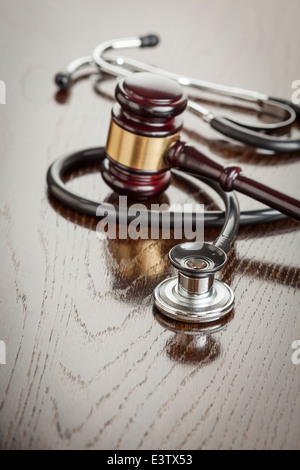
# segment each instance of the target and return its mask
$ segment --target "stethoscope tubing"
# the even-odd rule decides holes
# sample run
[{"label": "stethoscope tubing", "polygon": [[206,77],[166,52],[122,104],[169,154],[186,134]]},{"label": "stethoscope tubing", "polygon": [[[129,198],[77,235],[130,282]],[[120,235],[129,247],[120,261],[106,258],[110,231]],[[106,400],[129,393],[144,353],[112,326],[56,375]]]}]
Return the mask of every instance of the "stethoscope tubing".
[{"label": "stethoscope tubing", "polygon": [[296,152],[300,150],[300,140],[285,140],[272,136],[263,134],[240,125],[230,119],[225,117],[216,116],[210,121],[210,126],[222,134],[234,140],[236,140],[252,147],[260,148],[278,153]]},{"label": "stethoscope tubing", "polygon": [[[50,194],[65,206],[82,214],[89,216],[102,218],[97,215],[97,209],[101,204],[102,212],[108,215],[113,211],[113,216],[116,217],[116,223],[124,219],[121,207],[112,204],[91,200],[80,195],[67,186],[63,180],[65,175],[79,166],[85,164],[100,164],[106,157],[105,148],[99,147],[76,152],[64,157],[55,160],[50,166],[47,173],[47,181]],[[198,219],[203,220],[205,227],[222,227],[221,232],[215,244],[227,252],[236,235],[239,225],[258,224],[279,221],[287,217],[275,210],[266,208],[266,209],[243,211],[240,213],[238,201],[234,192],[228,193],[222,190],[219,184],[201,177],[201,181],[212,187],[221,197],[225,205],[225,211],[205,211],[203,214],[194,212],[187,214],[185,212],[185,217],[189,217],[193,227]],[[178,225],[179,217],[182,222],[182,212],[170,212],[170,223],[171,229]],[[148,209],[143,218],[147,224],[154,221],[151,216],[152,212]],[[128,223],[135,219],[133,215],[126,214]],[[157,220],[160,228],[161,226],[162,218],[158,216]],[[185,177],[186,173],[175,170],[175,172]],[[200,182],[200,178],[195,177],[195,181]]]}]

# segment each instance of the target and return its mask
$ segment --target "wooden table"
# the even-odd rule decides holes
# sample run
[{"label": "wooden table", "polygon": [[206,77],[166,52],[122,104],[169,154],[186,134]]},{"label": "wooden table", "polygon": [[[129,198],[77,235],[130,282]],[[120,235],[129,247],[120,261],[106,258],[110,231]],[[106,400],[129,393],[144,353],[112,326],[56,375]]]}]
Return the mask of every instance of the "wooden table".
[{"label": "wooden table", "polygon": [[[0,446],[5,449],[300,449],[300,366],[292,363],[293,342],[300,339],[299,301],[299,226],[292,221],[241,229],[229,256],[229,262],[222,276],[235,292],[236,301],[233,313],[223,328],[212,332],[198,331],[168,322],[153,310],[152,291],[158,282],[174,272],[167,260],[168,250],[179,241],[100,241],[94,232],[98,221],[72,212],[48,197],[45,177],[48,165],[58,157],[76,150],[105,144],[113,98],[114,80],[92,74],[79,79],[68,95],[56,92],[53,75],[72,59],[89,53],[97,43],[113,38],[156,32],[162,38],[158,48],[129,51],[131,56],[165,68],[212,81],[258,90],[273,95],[291,98],[293,81],[300,78],[299,49],[299,0],[226,0],[171,2],[152,0],[149,4],[135,0],[110,2],[53,0],[38,1],[0,0],[0,29],[1,77],[7,88],[6,105],[0,105],[1,211],[1,255],[0,340],[6,343],[6,365],[0,365]],[[194,116],[186,112],[183,136],[222,164],[234,163],[242,166],[249,175],[299,198],[299,154],[277,156],[261,154],[224,139]],[[214,206],[209,191],[206,196],[177,177],[165,196],[171,203],[204,202],[209,209]],[[96,170],[69,183],[81,193],[101,200],[112,196]],[[258,208],[261,204],[239,196],[242,209]],[[213,241],[217,230],[206,230],[206,240]],[[225,104],[219,112],[233,112]],[[296,125],[291,135],[300,135]]]}]

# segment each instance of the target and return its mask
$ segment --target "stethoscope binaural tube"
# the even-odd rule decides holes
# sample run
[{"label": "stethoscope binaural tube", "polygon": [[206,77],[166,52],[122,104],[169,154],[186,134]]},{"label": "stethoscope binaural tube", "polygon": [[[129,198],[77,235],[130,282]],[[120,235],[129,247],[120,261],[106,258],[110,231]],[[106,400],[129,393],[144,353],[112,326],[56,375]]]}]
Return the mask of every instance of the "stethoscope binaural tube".
[{"label": "stethoscope binaural tube", "polygon": [[279,122],[272,124],[251,125],[224,117],[215,115],[204,107],[190,100],[188,102],[188,109],[210,125],[216,130],[226,136],[250,146],[270,150],[277,153],[292,152],[300,150],[300,140],[288,140],[262,134],[261,131],[271,132],[280,129],[288,128],[300,114],[300,107],[287,100],[278,99],[256,92],[211,83],[169,72],[126,57],[103,57],[108,50],[117,50],[127,48],[155,46],[158,42],[158,37],[154,35],[143,36],[112,40],[101,44],[95,48],[92,55],[81,58],[70,63],[65,72],[61,72],[56,75],[55,80],[58,87],[63,90],[68,88],[71,82],[73,74],[78,70],[89,65],[97,65],[99,70],[117,77],[129,76],[133,71],[146,71],[167,77],[177,81],[181,85],[199,89],[220,95],[229,96],[257,104],[263,109],[265,108],[280,118]]}]

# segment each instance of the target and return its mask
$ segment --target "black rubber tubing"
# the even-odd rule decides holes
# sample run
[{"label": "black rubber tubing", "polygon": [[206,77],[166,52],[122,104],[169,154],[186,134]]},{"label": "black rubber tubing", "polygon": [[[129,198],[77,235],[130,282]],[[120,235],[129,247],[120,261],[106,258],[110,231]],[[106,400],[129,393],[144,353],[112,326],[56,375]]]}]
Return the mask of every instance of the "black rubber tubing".
[{"label": "black rubber tubing", "polygon": [[258,132],[249,129],[239,125],[228,118],[217,116],[211,120],[211,127],[226,136],[252,147],[265,149],[280,153],[295,152],[300,150],[300,140],[285,140]]},{"label": "black rubber tubing", "polygon": [[284,104],[288,106],[294,110],[297,116],[298,121],[300,118],[300,106],[286,99],[277,98],[271,97],[269,97],[269,100],[276,101],[280,103]]},{"label": "black rubber tubing", "polygon": [[[88,199],[78,194],[72,190],[64,183],[63,178],[65,174],[81,164],[101,163],[106,157],[105,149],[102,147],[84,150],[56,160],[50,166],[47,173],[47,182],[50,194],[56,199],[69,208],[89,216],[102,218],[97,215],[97,209],[101,204],[103,212],[110,213],[112,206],[118,222],[121,212],[121,207]],[[239,218],[239,207],[237,198],[234,192],[228,193],[222,190],[219,184],[203,178],[200,179],[195,177],[196,181],[202,181],[212,187],[222,198],[226,208],[226,211],[206,211],[202,214],[193,212],[184,216],[191,217],[191,223],[193,227],[199,218],[204,220],[204,227],[223,227],[219,236],[215,243],[226,252],[227,252],[236,234],[239,225],[258,224],[279,221],[287,217],[275,210],[271,209],[254,210],[241,212]],[[178,216],[182,221],[182,213],[170,212],[170,219],[171,228],[173,228]],[[151,221],[151,211],[146,211],[145,216],[148,223]],[[136,218],[126,214],[129,223]],[[160,216],[158,222],[161,227],[162,218]],[[178,172],[183,178],[186,173]]]}]

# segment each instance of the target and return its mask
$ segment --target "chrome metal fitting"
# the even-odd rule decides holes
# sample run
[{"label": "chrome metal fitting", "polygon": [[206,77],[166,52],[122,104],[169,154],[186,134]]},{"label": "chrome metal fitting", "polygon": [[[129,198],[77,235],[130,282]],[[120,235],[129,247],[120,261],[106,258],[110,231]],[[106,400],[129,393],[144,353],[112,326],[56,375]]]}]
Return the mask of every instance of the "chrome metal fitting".
[{"label": "chrome metal fitting", "polygon": [[224,267],[227,257],[224,251],[213,244],[185,243],[175,247],[170,251],[169,256],[171,263],[178,271],[178,276],[167,279],[157,286],[154,292],[155,304],[158,309],[164,314],[173,319],[186,322],[206,323],[218,320],[229,313],[232,309],[234,301],[234,296],[232,290],[224,283],[214,278],[215,274]]}]

